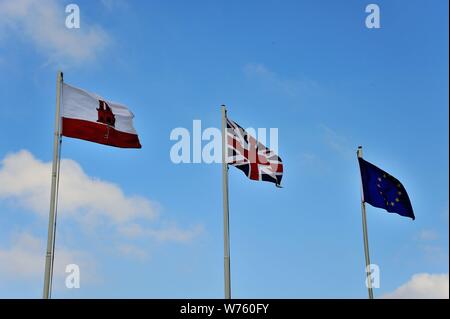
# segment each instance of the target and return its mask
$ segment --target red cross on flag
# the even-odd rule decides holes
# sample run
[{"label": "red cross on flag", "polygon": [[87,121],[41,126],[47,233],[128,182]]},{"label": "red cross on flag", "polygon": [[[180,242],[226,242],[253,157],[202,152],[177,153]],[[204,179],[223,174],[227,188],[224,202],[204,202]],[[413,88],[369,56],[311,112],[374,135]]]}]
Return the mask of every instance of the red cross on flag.
[{"label": "red cross on flag", "polygon": [[269,149],[250,135],[240,126],[238,124],[227,118],[227,163],[243,171],[247,177],[253,180],[264,181],[275,183],[277,187],[280,185],[283,173],[283,166],[281,158],[273,151]]}]

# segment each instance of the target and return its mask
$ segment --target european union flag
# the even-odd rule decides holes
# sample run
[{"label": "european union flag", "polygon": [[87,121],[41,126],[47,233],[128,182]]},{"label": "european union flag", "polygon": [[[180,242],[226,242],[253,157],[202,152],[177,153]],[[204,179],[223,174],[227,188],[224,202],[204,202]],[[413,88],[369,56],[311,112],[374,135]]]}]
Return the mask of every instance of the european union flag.
[{"label": "european union flag", "polygon": [[396,213],[403,216],[412,218],[414,221],[415,217],[410,200],[405,188],[397,179],[374,165],[361,158],[358,158],[362,179],[364,199],[365,202],[375,207],[382,208],[389,212]]}]

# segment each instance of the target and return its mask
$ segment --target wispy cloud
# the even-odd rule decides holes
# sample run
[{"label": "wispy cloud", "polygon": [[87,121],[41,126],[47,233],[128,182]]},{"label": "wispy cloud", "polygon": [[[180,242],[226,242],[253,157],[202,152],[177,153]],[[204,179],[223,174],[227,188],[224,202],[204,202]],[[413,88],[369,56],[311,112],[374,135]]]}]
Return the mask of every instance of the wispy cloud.
[{"label": "wispy cloud", "polygon": [[7,41],[8,38],[7,33],[11,37],[17,37],[29,42],[48,58],[49,63],[57,64],[61,64],[63,59],[65,63],[79,63],[95,59],[98,55],[110,42],[110,38],[106,31],[101,27],[97,25],[91,25],[83,18],[81,18],[81,28],[77,29],[70,29],[66,28],[65,23],[66,16],[65,9],[60,2],[53,0],[16,0],[12,1],[4,0],[0,0],[0,41]]},{"label": "wispy cloud", "polygon": [[170,226],[166,228],[158,229],[149,229],[147,232],[149,236],[159,241],[169,241],[184,242],[188,242],[195,238],[202,233],[204,229],[202,225],[197,225],[190,229],[184,230],[181,229],[176,226]]},{"label": "wispy cloud", "polygon": [[324,143],[333,151],[339,154],[344,157],[352,156],[352,149],[349,142],[347,138],[339,133],[333,129],[325,125],[320,125],[319,127],[322,132]]},{"label": "wispy cloud", "polygon": [[414,238],[416,240],[418,249],[424,254],[426,261],[431,263],[440,264],[448,260],[448,250],[440,243],[441,235],[439,232],[434,229],[423,229],[416,234]]},{"label": "wispy cloud", "polygon": [[[44,273],[45,257],[45,242],[39,238],[29,233],[22,232],[13,234],[10,244],[5,247],[4,245],[0,246],[0,278],[3,280],[30,279],[41,279]],[[55,255],[54,276],[58,282],[63,283],[60,279],[66,276],[65,270],[67,265],[72,264],[77,264],[83,272],[83,282],[93,280],[97,275],[95,269],[95,263],[91,255],[81,251],[69,249],[60,246],[56,248]]]},{"label": "wispy cloud", "polygon": [[[88,176],[77,162],[67,159],[62,159],[58,209],[60,217],[70,219],[78,223],[80,227],[94,232],[100,227],[111,226],[117,234],[129,237],[146,236],[157,241],[174,241],[181,242],[190,241],[201,233],[202,226],[195,226],[191,229],[181,229],[174,223],[169,223],[161,217],[159,204],[144,197],[135,195],[126,195],[118,185],[92,177]],[[50,184],[51,163],[38,160],[29,151],[24,150],[7,155],[1,162],[0,171],[0,199],[11,201],[46,219],[48,215]]]},{"label": "wispy cloud", "polygon": [[393,292],[385,294],[382,298],[399,299],[449,299],[449,274],[435,274],[421,273],[413,275],[409,281],[402,285]]},{"label": "wispy cloud", "polygon": [[128,237],[133,238],[150,238],[156,240],[160,242],[187,242],[191,241],[200,235],[204,232],[204,227],[201,225],[197,225],[192,227],[188,229],[181,229],[177,226],[175,224],[171,224],[167,226],[158,228],[148,228],[146,229],[137,224],[129,224],[119,228],[120,233]]},{"label": "wispy cloud", "polygon": [[430,263],[442,265],[440,264],[448,262],[449,257],[448,254],[448,249],[447,249],[442,246],[441,245],[432,243],[432,242],[427,241],[425,242],[420,242],[418,246],[418,247],[422,253],[423,252],[426,261]]},{"label": "wispy cloud", "polygon": [[[67,217],[75,217],[83,215],[103,217],[115,224],[122,224],[140,218],[154,220],[158,215],[158,204],[139,196],[126,196],[118,185],[87,176],[78,163],[69,159],[61,159],[61,166],[60,193],[59,209]],[[30,152],[24,150],[7,155],[3,160],[0,172],[0,198],[7,198],[12,199],[32,211],[46,217],[48,212],[49,202],[51,162],[45,163],[35,158]]]},{"label": "wispy cloud", "polygon": [[253,78],[264,81],[272,87],[280,91],[289,96],[293,97],[300,96],[304,94],[309,94],[316,91],[319,87],[317,82],[306,78],[300,79],[291,79],[283,77],[276,73],[272,71],[263,64],[255,63],[249,63],[244,66],[244,74],[250,78]]},{"label": "wispy cloud", "polygon": [[310,152],[304,152],[300,154],[300,161],[302,164],[306,164],[308,165],[312,164],[316,164],[320,159],[318,155],[314,153]]},{"label": "wispy cloud", "polygon": [[423,229],[425,230],[421,230],[417,236],[417,239],[421,241],[432,241],[437,240],[439,236],[437,232],[435,230],[429,229]]},{"label": "wispy cloud", "polygon": [[329,166],[325,159],[320,156],[317,152],[309,151],[302,151],[298,156],[298,163],[301,168],[301,174],[309,174],[313,172],[313,175],[328,173],[330,167]]},{"label": "wispy cloud", "polygon": [[148,259],[149,256],[147,251],[140,248],[134,245],[130,244],[119,244],[117,247],[118,252],[123,256],[130,257],[140,260],[144,260]]}]

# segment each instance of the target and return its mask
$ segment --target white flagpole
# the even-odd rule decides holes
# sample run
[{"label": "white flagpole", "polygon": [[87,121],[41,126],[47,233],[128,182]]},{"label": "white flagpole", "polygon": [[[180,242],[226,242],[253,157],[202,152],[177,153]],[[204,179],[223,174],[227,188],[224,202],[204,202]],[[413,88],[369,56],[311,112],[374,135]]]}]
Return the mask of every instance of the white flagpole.
[{"label": "white flagpole", "polygon": [[[363,229],[364,245],[365,254],[366,270],[366,279],[368,290],[369,299],[373,299],[372,278],[371,279],[370,264],[369,246],[368,239],[368,233],[366,217],[366,209],[364,197],[364,192],[362,186],[361,187],[361,198],[362,220]],[[362,158],[363,157],[362,150],[362,146],[358,146],[357,154],[358,158]]]},{"label": "white flagpole", "polygon": [[61,94],[63,79],[63,73],[59,70],[57,74],[56,95],[56,102],[55,125],[54,135],[53,152],[52,177],[51,184],[51,192],[50,207],[48,229],[47,249],[45,263],[45,272],[44,285],[43,298],[47,299],[51,297],[51,293],[53,272],[54,251],[55,245],[56,219],[57,192],[59,179],[60,149],[60,143],[61,139],[60,132],[60,112]]},{"label": "white flagpole", "polygon": [[230,249],[229,226],[229,215],[228,192],[228,177],[227,150],[227,120],[226,122],[227,113],[225,105],[222,105],[221,109],[222,117],[222,161],[223,183],[223,202],[224,224],[224,265],[225,299],[231,299],[231,291],[230,268]]}]

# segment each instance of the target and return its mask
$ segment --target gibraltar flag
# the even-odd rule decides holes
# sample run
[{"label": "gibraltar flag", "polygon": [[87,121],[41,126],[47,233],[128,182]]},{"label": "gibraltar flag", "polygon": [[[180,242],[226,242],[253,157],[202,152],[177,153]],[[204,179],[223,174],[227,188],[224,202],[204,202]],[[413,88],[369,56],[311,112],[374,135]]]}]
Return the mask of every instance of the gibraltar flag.
[{"label": "gibraltar flag", "polygon": [[133,126],[133,113],[125,106],[105,100],[101,97],[64,83],[63,83],[61,112],[62,114],[62,135],[68,137],[76,138],[112,146],[124,148],[142,148],[138,136]]}]

